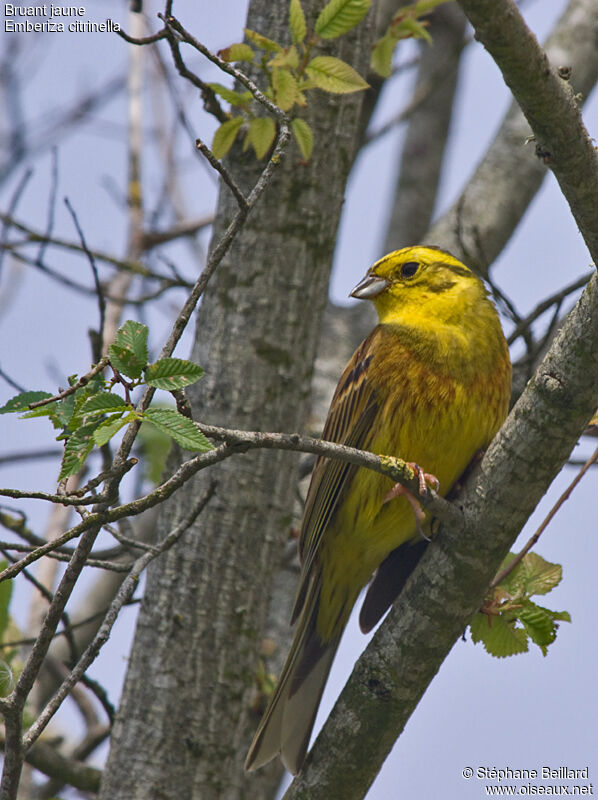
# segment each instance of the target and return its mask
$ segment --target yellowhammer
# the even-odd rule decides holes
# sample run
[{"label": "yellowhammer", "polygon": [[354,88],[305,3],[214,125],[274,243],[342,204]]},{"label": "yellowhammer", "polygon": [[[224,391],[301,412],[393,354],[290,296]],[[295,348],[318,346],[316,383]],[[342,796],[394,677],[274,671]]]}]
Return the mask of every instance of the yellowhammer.
[{"label": "yellowhammer", "polygon": [[[506,416],[510,394],[511,368],[507,346],[497,314],[480,279],[454,257],[438,248],[411,247],[393,252],[375,263],[351,294],[374,301],[380,322],[357,349],[342,375],[333,398],[322,438],[376,453],[394,455],[416,464],[438,478],[440,495],[448,492],[478,450],[487,446]],[[246,769],[256,769],[278,754],[289,771],[297,774],[305,757],[317,709],[338,643],[358,594],[375,571],[360,614],[361,630],[370,631],[392,603],[427,546],[407,498],[392,492],[392,480],[377,473],[337,460],[317,459],[305,505],[299,548],[302,569],[292,621],[300,621],[277,687],[266,710],[247,757]]]}]

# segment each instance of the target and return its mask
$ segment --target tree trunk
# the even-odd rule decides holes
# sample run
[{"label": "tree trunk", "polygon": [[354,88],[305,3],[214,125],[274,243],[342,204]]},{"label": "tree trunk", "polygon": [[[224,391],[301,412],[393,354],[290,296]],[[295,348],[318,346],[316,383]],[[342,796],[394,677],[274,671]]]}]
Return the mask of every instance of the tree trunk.
[{"label": "tree trunk", "polygon": [[[242,762],[258,717],[251,711],[261,638],[268,607],[269,588],[290,530],[292,501],[297,478],[297,457],[277,451],[236,456],[185,486],[161,515],[160,538],[193,505],[214,480],[217,494],[184,539],[149,571],[121,705],[114,731],[100,797],[108,800],[268,797],[280,778],[279,765],[247,777]],[[304,428],[321,317],[327,300],[329,273],[346,181],[356,150],[356,131],[362,100],[361,94],[340,97],[319,94],[310,101],[306,117],[314,129],[316,141],[312,162],[302,165],[295,145],[289,147],[278,174],[219,267],[204,298],[198,320],[193,356],[207,371],[192,399],[196,418],[211,423],[251,429],[295,431]],[[252,0],[247,26],[281,42],[286,36],[288,2]],[[334,44],[333,52],[365,75],[372,43],[368,20]],[[261,170],[252,153],[235,153],[227,162],[240,187],[251,188]],[[214,239],[216,243],[236,209],[229,189],[221,188]],[[322,3],[303,3],[312,20]]]}]

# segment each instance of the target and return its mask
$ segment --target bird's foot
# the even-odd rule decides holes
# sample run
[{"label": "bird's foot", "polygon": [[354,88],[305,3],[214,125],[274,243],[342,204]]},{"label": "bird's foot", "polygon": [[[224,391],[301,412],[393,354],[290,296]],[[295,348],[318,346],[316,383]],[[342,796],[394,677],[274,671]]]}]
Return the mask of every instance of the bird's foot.
[{"label": "bird's foot", "polygon": [[[429,537],[423,531],[422,524],[425,519],[425,514],[418,500],[413,493],[401,484],[397,483],[393,487],[385,496],[383,500],[383,505],[389,502],[393,499],[400,496],[404,496],[411,506],[415,517],[417,529],[422,538],[430,541]],[[434,474],[425,473],[420,466],[412,462],[407,462],[417,475],[419,484],[419,494],[424,497],[429,486],[438,492],[440,483]]]}]

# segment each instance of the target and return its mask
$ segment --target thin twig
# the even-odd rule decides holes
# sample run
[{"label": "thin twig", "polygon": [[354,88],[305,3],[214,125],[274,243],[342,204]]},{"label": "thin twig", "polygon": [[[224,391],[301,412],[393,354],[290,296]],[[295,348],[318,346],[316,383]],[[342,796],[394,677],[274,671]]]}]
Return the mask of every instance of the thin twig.
[{"label": "thin twig", "polygon": [[103,370],[109,364],[109,359],[105,356],[87,373],[83,376],[74,384],[66,389],[51,397],[29,404],[28,408],[32,410],[36,408],[44,406],[50,403],[64,399],[74,393],[80,388],[86,385],[92,378]]},{"label": "thin twig", "polygon": [[[7,216],[10,218],[14,212],[25,188],[33,173],[33,169],[29,168],[24,173],[17,185],[10,199],[8,209]],[[9,227],[8,223],[4,215],[2,218],[2,229],[0,233],[0,271],[4,254],[4,246]]]},{"label": "thin twig", "polygon": [[[37,637],[30,637],[17,640],[0,642],[0,650],[31,645],[35,643]],[[101,610],[89,616],[84,619],[70,625],[71,630],[87,626],[92,622],[106,614],[108,607],[106,607]],[[66,635],[66,630],[57,630],[53,635],[53,640]],[[139,604],[140,600],[134,598],[129,601],[127,605]]]},{"label": "thin twig", "polygon": [[166,28],[164,28],[155,34],[150,35],[146,37],[134,37],[129,35],[121,29],[115,31],[118,35],[130,44],[141,45],[146,45],[155,43],[168,37],[168,32]]},{"label": "thin twig", "polygon": [[64,452],[60,449],[54,448],[35,451],[21,452],[14,452],[5,454],[0,456],[0,465],[11,464],[19,462],[61,457]]},{"label": "thin twig", "polygon": [[137,559],[129,574],[121,586],[108,611],[100,628],[73,669],[24,736],[22,742],[23,751],[28,750],[45,728],[64,700],[94,660],[109,637],[113,626],[123,605],[131,598],[138,584],[139,577],[153,559],[173,546],[195,521],[215,493],[215,484],[212,484],[204,496],[191,511],[165,538],[154,553],[145,553]]},{"label": "thin twig", "polygon": [[551,307],[556,304],[560,307],[562,303],[569,295],[585,286],[593,273],[587,273],[567,286],[547,298],[537,305],[535,309],[527,316],[519,321],[518,325],[508,337],[508,344],[511,345],[518,337],[522,335],[524,330],[528,329],[531,324]]},{"label": "thin twig", "polygon": [[250,91],[256,100],[266,108],[278,119],[282,122],[288,123],[288,115],[264,95],[256,84],[241,71],[222,59],[212,52],[189,32],[182,25],[177,19],[171,16],[167,18],[159,12],[158,17],[164,21],[168,28],[174,29],[184,42],[188,43],[221,69],[236,79]]},{"label": "thin twig", "polygon": [[221,176],[226,184],[231,189],[241,209],[247,209],[247,199],[242,192],[230,173],[226,168],[223,163],[216,158],[206,144],[199,138],[196,141],[196,148],[207,160],[210,164]]},{"label": "thin twig", "polygon": [[570,496],[575,488],[589,469],[598,459],[598,448],[597,448],[567,488],[561,495],[532,537],[528,541],[524,547],[506,567],[498,573],[490,585],[490,589],[494,588],[504,580],[514,569],[537,542],[544,531],[564,503]]},{"label": "thin twig", "polygon": [[101,343],[103,340],[105,321],[106,307],[106,302],[96,263],[93,255],[89,249],[82,229],[75,211],[67,196],[64,201],[70,213],[78,233],[82,247],[88,259],[92,271],[97,299],[99,312],[99,325],[97,341],[100,342],[98,352],[94,353],[94,359],[99,359],[101,355]]},{"label": "thin twig", "polygon": [[[60,547],[94,526],[103,526],[110,522],[137,515],[163,502],[200,470],[205,469],[234,455],[254,449],[276,449],[314,453],[321,456],[338,459],[371,469],[405,485],[415,493],[419,493],[419,482],[413,469],[402,459],[390,456],[380,456],[350,447],[295,434],[269,433],[232,430],[196,423],[199,429],[209,436],[226,440],[224,444],[184,462],[169,479],[145,496],[105,511],[91,513],[81,522],[51,542],[37,548],[15,564],[7,567],[0,574],[0,581],[15,577],[22,569],[56,548]],[[444,521],[460,518],[460,511],[429,489],[428,494],[421,498],[422,503],[434,516]]]},{"label": "thin twig", "polygon": [[52,164],[51,183],[48,207],[48,216],[45,234],[41,241],[36,260],[38,263],[43,263],[45,252],[54,227],[57,189],[58,185],[58,157],[56,147],[52,147]]},{"label": "thin twig", "polygon": [[[46,241],[52,246],[80,253],[84,252],[82,246],[74,242],[56,237],[47,237],[42,233],[15,219],[12,214],[0,212],[0,220],[5,225],[16,228],[27,237],[26,241],[2,245],[7,249],[11,249],[26,244]],[[142,235],[142,250],[147,251],[163,243],[180,237],[193,235],[197,231],[213,222],[213,217],[207,216],[197,220],[181,224],[167,231],[150,231]],[[119,269],[143,277],[162,281],[167,280],[166,276],[154,272],[138,261],[117,258],[107,253],[94,249],[89,250],[97,262],[101,261]],[[189,282],[181,278],[179,282],[183,286],[190,286]],[[79,283],[74,286],[80,287]]]},{"label": "thin twig", "polygon": [[[32,584],[45,600],[50,604],[54,601],[54,596],[51,591],[32,574],[28,570],[24,569],[22,573],[25,579]],[[63,611],[61,618],[64,628],[64,635],[67,640],[71,657],[74,662],[78,655],[72,632],[70,620],[69,616],[66,611]],[[16,561],[5,549],[1,550],[6,559],[12,563]]]},{"label": "thin twig", "polygon": [[0,377],[6,381],[10,386],[20,393],[26,391],[22,386],[15,381],[6,373],[0,367]]}]

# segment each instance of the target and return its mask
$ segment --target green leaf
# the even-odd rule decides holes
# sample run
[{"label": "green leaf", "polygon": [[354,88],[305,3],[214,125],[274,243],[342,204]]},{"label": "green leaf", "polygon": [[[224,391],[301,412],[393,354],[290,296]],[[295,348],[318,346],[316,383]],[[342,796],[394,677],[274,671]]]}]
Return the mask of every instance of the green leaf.
[{"label": "green leaf", "polygon": [[503,615],[491,616],[481,613],[476,613],[470,625],[472,638],[474,642],[482,641],[484,647],[489,654],[500,658],[509,656],[528,651],[528,638],[525,629],[515,627],[515,620],[507,620]]},{"label": "green leaf", "polygon": [[332,0],[323,8],[316,21],[315,33],[325,39],[333,39],[345,34],[359,23],[367,13],[371,4],[371,0]]},{"label": "green leaf", "polygon": [[272,74],[272,83],[275,94],[275,104],[284,111],[288,111],[294,104],[298,92],[296,80],[287,69],[273,69]]},{"label": "green leaf", "polygon": [[148,327],[139,322],[128,320],[117,332],[113,343],[108,350],[112,366],[125,375],[132,378],[140,378],[142,369],[146,366],[148,359],[147,341],[148,335]]},{"label": "green leaf", "polygon": [[102,392],[93,395],[85,400],[80,409],[79,414],[83,417],[91,415],[121,411],[128,406],[123,398],[114,393],[108,392]]},{"label": "green leaf", "polygon": [[218,159],[223,158],[228,153],[232,146],[243,123],[243,117],[239,116],[226,121],[219,126],[214,135],[211,148],[214,156]]},{"label": "green leaf", "polygon": [[48,392],[40,391],[27,391],[19,394],[9,400],[4,406],[0,407],[0,414],[12,413],[16,413],[29,410],[29,404],[54,396]]},{"label": "green leaf", "polygon": [[299,55],[295,45],[290,45],[292,46],[281,52],[278,52],[272,57],[268,63],[268,67],[282,67],[286,68],[297,69],[299,65]]},{"label": "green leaf", "polygon": [[[9,622],[9,608],[12,592],[13,584],[13,580],[5,580],[0,585],[0,641],[1,641]],[[0,562],[0,571],[4,570],[8,565],[8,563],[5,559]]]},{"label": "green leaf", "polygon": [[139,378],[143,369],[146,365],[148,357],[147,344],[148,328],[144,324],[129,320],[117,332],[114,342],[109,348],[109,355],[112,366],[120,372],[129,377],[135,379]]},{"label": "green leaf", "polygon": [[560,612],[550,611],[552,618],[556,621],[565,621],[571,623],[571,616],[569,612],[565,611]]},{"label": "green leaf", "polygon": [[337,58],[329,56],[317,56],[306,66],[306,73],[314,82],[316,86],[327,91],[340,94],[353,92],[369,88],[369,84],[348,64]]},{"label": "green leaf", "polygon": [[107,443],[118,431],[136,419],[136,416],[133,412],[124,416],[120,414],[115,414],[100,423],[93,433],[93,439],[96,446],[101,447]]},{"label": "green leaf", "polygon": [[[518,592],[528,595],[545,594],[551,591],[562,579],[562,567],[558,564],[550,563],[534,552],[529,552],[505,579],[501,583],[501,587],[514,596]],[[515,557],[515,553],[509,553],[502,565],[501,569],[507,566]]]},{"label": "green leaf", "polygon": [[203,377],[204,371],[200,366],[190,361],[176,358],[163,358],[152,364],[147,367],[144,374],[145,380],[151,386],[169,391],[183,388],[196,382]]},{"label": "green leaf", "polygon": [[148,408],[142,416],[177,442],[184,449],[195,451],[206,452],[213,449],[210,443],[189,418],[172,409]]},{"label": "green leaf", "polygon": [[546,647],[551,644],[556,638],[556,626],[550,611],[537,605],[528,600],[517,612],[518,616],[527,632],[534,643],[540,647],[546,656]]},{"label": "green leaf", "polygon": [[56,427],[66,428],[69,423],[74,412],[76,399],[75,394],[70,395],[61,401],[56,405],[55,412],[51,417]]},{"label": "green leaf", "polygon": [[234,106],[246,107],[252,96],[251,92],[247,91],[242,93],[233,90],[218,83],[208,83],[207,86],[212,89],[212,91],[227,102]]},{"label": "green leaf", "polygon": [[384,36],[377,41],[372,51],[370,62],[371,69],[379,75],[385,78],[391,76],[392,66],[392,60],[397,40],[388,31]]},{"label": "green leaf", "polygon": [[279,52],[283,51],[283,47],[276,42],[261,34],[247,28],[244,28],[244,32],[248,39],[258,48],[271,52]]},{"label": "green leaf", "polygon": [[306,33],[306,22],[304,13],[301,5],[300,0],[290,0],[289,17],[289,28],[292,40],[295,43],[301,43],[305,39]]},{"label": "green leaf", "polygon": [[148,356],[147,341],[149,332],[147,326],[139,322],[132,320],[128,320],[118,329],[113,343],[118,347],[130,350],[138,361],[143,363],[143,367],[147,364]]},{"label": "green leaf", "polygon": [[98,422],[80,428],[67,439],[65,447],[59,477],[59,481],[77,473],[84,463],[94,446],[93,432],[99,424]]},{"label": "green leaf", "polygon": [[303,158],[306,162],[310,159],[313,149],[313,144],[314,142],[312,130],[306,121],[300,118],[295,118],[291,123],[292,132],[301,152]]},{"label": "green leaf", "polygon": [[251,61],[255,58],[255,53],[249,45],[245,43],[235,43],[228,47],[218,51],[218,55],[226,62]]},{"label": "green leaf", "polygon": [[276,133],[276,127],[272,118],[268,117],[257,117],[251,121],[247,134],[249,141],[252,145],[258,159],[262,159],[266,155],[273,143]]},{"label": "green leaf", "polygon": [[56,415],[60,405],[60,401],[53,401],[53,402],[32,410],[21,415],[21,419],[35,418],[47,416],[52,417]]}]

